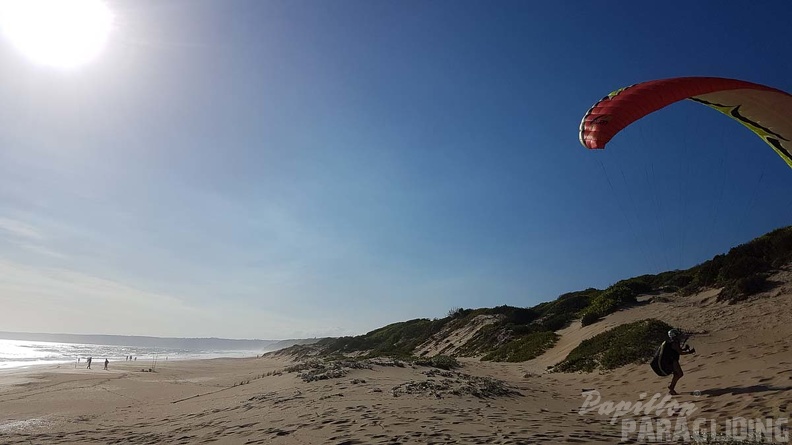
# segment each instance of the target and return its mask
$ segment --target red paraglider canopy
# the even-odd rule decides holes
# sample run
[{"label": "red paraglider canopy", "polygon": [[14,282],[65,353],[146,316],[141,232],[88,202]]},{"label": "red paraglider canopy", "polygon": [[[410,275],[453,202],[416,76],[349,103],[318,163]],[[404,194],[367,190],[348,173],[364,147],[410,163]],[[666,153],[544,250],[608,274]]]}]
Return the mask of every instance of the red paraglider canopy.
[{"label": "red paraglider canopy", "polygon": [[649,81],[616,90],[592,106],[584,116],[580,125],[579,137],[582,144],[588,149],[602,149],[620,131],[638,119],[678,101],[689,99],[711,107],[737,120],[762,138],[792,167],[792,95],[774,88],[740,80],[710,77],[683,77],[677,78]]}]

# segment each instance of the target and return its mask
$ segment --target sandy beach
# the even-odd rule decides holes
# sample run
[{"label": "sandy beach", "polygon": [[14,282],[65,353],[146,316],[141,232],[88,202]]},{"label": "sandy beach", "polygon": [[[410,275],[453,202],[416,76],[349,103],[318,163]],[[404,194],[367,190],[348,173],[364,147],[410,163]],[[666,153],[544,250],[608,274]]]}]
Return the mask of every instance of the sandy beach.
[{"label": "sandy beach", "polygon": [[792,0],[663,2],[581,1],[0,0],[0,400],[0,445],[116,444],[147,445],[646,444],[734,445],[789,444],[792,401],[792,45],[783,36],[790,23]]},{"label": "sandy beach", "polygon": [[404,443],[618,443],[621,438],[620,422],[611,423],[611,416],[596,411],[580,414],[586,391],[596,390],[602,401],[638,401],[641,394],[665,393],[666,380],[653,375],[646,365],[631,365],[606,373],[580,374],[547,373],[547,366],[557,362],[582,340],[618,325],[653,316],[700,333],[691,340],[699,354],[682,357],[686,376],[681,380],[676,401],[693,403],[696,415],[719,420],[726,417],[788,417],[792,392],[792,359],[789,321],[792,317],[792,296],[783,285],[767,296],[733,306],[715,302],[713,290],[686,298],[646,297],[641,305],[611,315],[601,322],[582,328],[578,321],[563,330],[556,346],[537,359],[522,363],[494,363],[462,358],[463,367],[452,371],[381,361],[367,369],[343,368],[334,378],[306,382],[299,373],[285,371],[295,363],[288,357],[268,356],[261,358],[159,362],[156,372],[145,372],[138,362],[111,363],[108,371],[95,363],[93,370],[66,365],[3,372],[0,378],[0,444],[89,443],[155,444],[159,443],[302,444]]}]

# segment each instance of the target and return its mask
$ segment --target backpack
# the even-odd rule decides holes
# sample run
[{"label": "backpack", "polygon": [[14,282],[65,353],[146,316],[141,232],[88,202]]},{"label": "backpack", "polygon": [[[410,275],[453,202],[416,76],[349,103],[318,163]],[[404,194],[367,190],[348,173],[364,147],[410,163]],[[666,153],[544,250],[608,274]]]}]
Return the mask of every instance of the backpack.
[{"label": "backpack", "polygon": [[650,363],[651,369],[659,376],[664,377],[673,373],[673,363],[669,359],[669,354],[666,352],[669,347],[665,341],[657,348],[657,349],[655,354]]}]

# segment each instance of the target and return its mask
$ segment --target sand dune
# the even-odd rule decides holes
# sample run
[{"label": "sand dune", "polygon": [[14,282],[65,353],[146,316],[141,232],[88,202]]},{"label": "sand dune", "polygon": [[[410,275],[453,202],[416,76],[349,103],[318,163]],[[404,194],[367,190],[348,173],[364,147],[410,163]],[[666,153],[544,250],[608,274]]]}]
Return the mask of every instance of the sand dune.
[{"label": "sand dune", "polygon": [[[578,322],[561,331],[560,342],[543,356],[527,363],[494,363],[463,359],[463,368],[450,372],[423,367],[374,365],[369,369],[346,369],[335,378],[305,382],[297,372],[284,372],[293,362],[278,357],[167,362],[154,373],[143,372],[133,363],[112,363],[108,372],[64,366],[0,373],[0,444],[82,443],[179,444],[205,443],[256,444],[339,444],[452,443],[489,444],[558,443],[617,443],[621,437],[620,425],[610,425],[610,416],[593,413],[579,415],[583,390],[596,389],[604,400],[636,401],[641,393],[664,392],[668,381],[652,374],[647,365],[631,365],[609,373],[577,374],[546,373],[547,366],[557,363],[582,340],[617,325],[651,316],[698,333],[691,341],[699,353],[681,359],[686,375],[678,386],[678,400],[694,403],[700,416],[788,417],[792,395],[792,327],[792,294],[783,285],[764,297],[732,306],[715,302],[713,291],[686,298],[671,296],[647,297],[645,304],[613,314],[600,322],[582,329]],[[438,343],[423,347],[427,351],[436,349]],[[463,339],[469,332],[459,332],[455,336]]]},{"label": "sand dune", "polygon": [[415,354],[419,356],[426,356],[430,357],[438,354],[453,355],[468,341],[474,337],[481,329],[497,321],[499,317],[492,315],[480,315],[475,317],[471,322],[460,326],[455,326],[445,328],[439,333],[434,335],[427,341],[416,348]]}]

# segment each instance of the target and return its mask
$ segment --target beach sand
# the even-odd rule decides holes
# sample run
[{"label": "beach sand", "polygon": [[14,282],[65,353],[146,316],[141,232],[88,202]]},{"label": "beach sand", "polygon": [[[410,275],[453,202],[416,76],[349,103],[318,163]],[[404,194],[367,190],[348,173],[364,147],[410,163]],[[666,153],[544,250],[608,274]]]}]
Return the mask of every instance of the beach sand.
[{"label": "beach sand", "polygon": [[[613,314],[597,324],[582,328],[578,321],[562,331],[559,343],[539,359],[523,363],[493,363],[463,358],[464,367],[446,375],[427,367],[373,365],[371,369],[349,369],[345,375],[325,380],[304,382],[297,372],[282,372],[294,362],[285,357],[158,362],[156,372],[142,372],[144,361],[112,363],[106,372],[97,360],[92,371],[70,365],[0,372],[0,444],[118,443],[149,444],[227,443],[232,444],[303,444],[468,443],[474,444],[571,443],[619,443],[622,432],[620,422],[610,423],[610,415],[591,412],[580,415],[584,390],[597,390],[603,401],[638,401],[641,393],[664,393],[669,380],[654,376],[647,365],[631,365],[606,373],[580,374],[546,373],[546,367],[560,361],[579,341],[620,324],[651,317],[701,333],[690,341],[699,353],[681,358],[686,375],[679,383],[677,401],[694,403],[697,415],[719,420],[730,416],[757,417],[788,417],[792,395],[792,327],[792,293],[782,286],[763,298],[735,305],[716,303],[712,292],[686,298],[657,296],[644,298],[645,304]],[[497,395],[487,382],[507,391]]]}]

